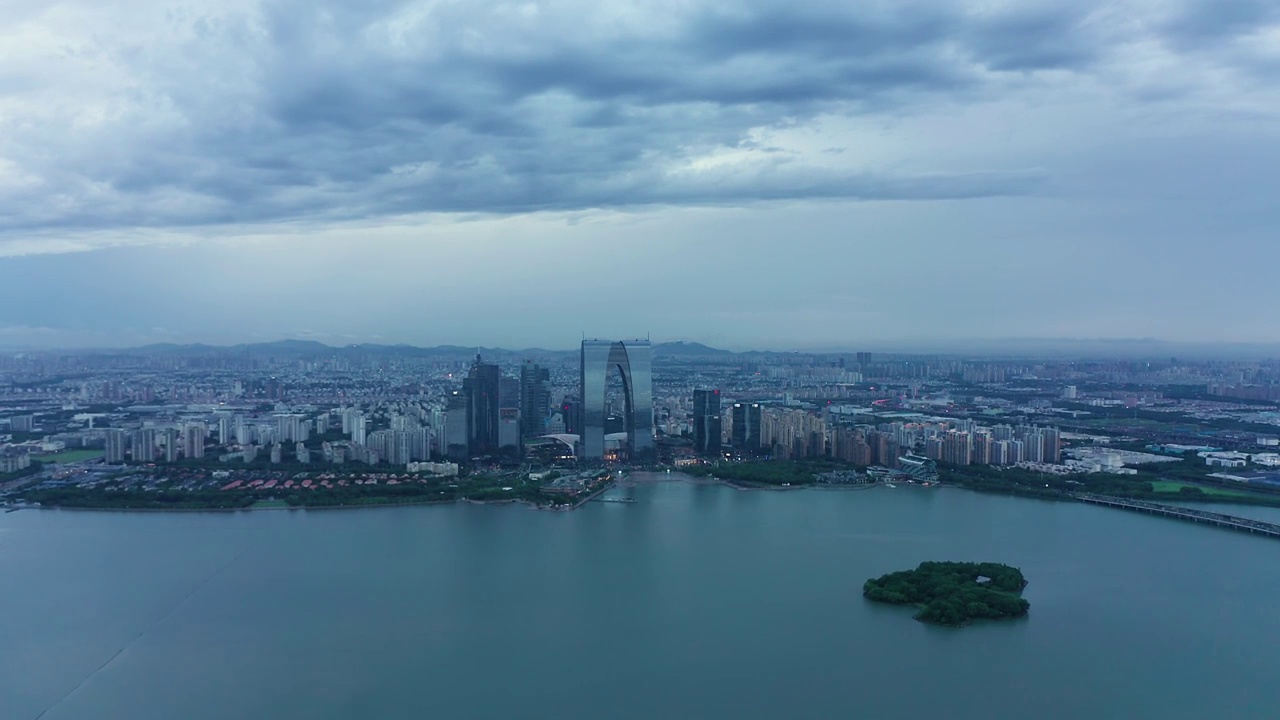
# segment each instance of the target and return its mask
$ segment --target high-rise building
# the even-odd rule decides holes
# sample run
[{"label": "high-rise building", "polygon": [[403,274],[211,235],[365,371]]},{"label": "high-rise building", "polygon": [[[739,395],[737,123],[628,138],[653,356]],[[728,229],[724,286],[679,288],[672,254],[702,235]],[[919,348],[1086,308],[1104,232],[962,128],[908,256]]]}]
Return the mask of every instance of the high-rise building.
[{"label": "high-rise building", "polygon": [[522,397],[522,386],[520,381],[514,378],[500,377],[499,384],[498,447],[500,452],[509,455],[520,455],[522,451],[522,429],[520,409]]},{"label": "high-rise building", "polygon": [[1043,453],[1043,462],[1055,464],[1061,463],[1061,434],[1058,428],[1054,427],[1042,428],[1043,444],[1044,448]]},{"label": "high-rise building", "polygon": [[432,445],[432,429],[428,427],[422,427],[409,431],[410,439],[410,454],[409,456],[411,461],[427,461],[431,460],[433,450]]},{"label": "high-rise building", "polygon": [[234,422],[234,435],[236,444],[243,445],[248,445],[253,443],[254,439],[251,433],[251,427],[242,415],[236,415]]},{"label": "high-rise building", "polygon": [[224,446],[230,444],[232,439],[232,419],[230,415],[221,413],[218,417],[218,444]]},{"label": "high-rise building", "polygon": [[519,406],[521,419],[522,433],[525,438],[532,438],[545,434],[550,405],[550,370],[527,360],[521,365]]},{"label": "high-rise building", "polygon": [[499,366],[483,362],[481,356],[477,355],[468,375],[463,382],[463,394],[467,399],[468,441],[469,453],[473,455],[493,454],[499,450],[500,397],[501,390],[500,383],[501,376]]},{"label": "high-rise building", "polygon": [[698,389],[693,392],[693,424],[694,448],[696,452],[709,454],[720,452],[722,435],[721,402],[720,391],[716,389]]},{"label": "high-rise building", "polygon": [[990,464],[997,465],[1006,465],[1010,464],[1009,460],[1010,452],[1010,441],[1004,440],[992,441],[990,456]]},{"label": "high-rise building", "polygon": [[940,461],[944,459],[944,442],[943,437],[935,436],[925,438],[925,457],[931,460]]},{"label": "high-rise building", "polygon": [[105,462],[109,464],[120,464],[125,462],[125,446],[126,434],[124,430],[115,428],[105,429]]},{"label": "high-rise building", "polygon": [[851,460],[854,465],[861,467],[869,466],[872,462],[871,457],[872,453],[870,445],[863,440],[856,440],[852,450]]},{"label": "high-rise building", "polygon": [[565,433],[579,435],[582,433],[582,405],[579,399],[575,398],[566,398],[562,404],[561,414]]},{"label": "high-rise building", "polygon": [[133,461],[149,463],[154,461],[155,457],[154,453],[156,441],[156,431],[152,428],[143,428],[138,430],[134,438],[131,452]]},{"label": "high-rise building", "polygon": [[581,458],[588,460],[601,460],[605,454],[605,427],[607,399],[607,382],[609,371],[615,367],[620,370],[624,393],[624,426],[627,437],[627,450],[632,460],[647,460],[654,454],[651,360],[651,346],[649,340],[619,341],[588,339],[582,342],[580,354],[580,388],[582,408]]},{"label": "high-rise building", "polygon": [[351,440],[353,444],[361,446],[366,445],[367,433],[367,422],[363,413],[358,412],[351,416],[349,424]]},{"label": "high-rise building", "polygon": [[1023,441],[1023,446],[1026,462],[1041,463],[1046,462],[1044,453],[1045,449],[1045,438],[1043,433],[1039,430],[1035,430],[1025,434]]},{"label": "high-rise building", "polygon": [[165,439],[165,461],[171,463],[177,461],[179,456],[179,434],[176,428],[167,428],[164,435]]},{"label": "high-rise building", "polygon": [[25,415],[15,416],[10,418],[10,428],[12,432],[22,432],[29,433],[34,431],[34,415]]},{"label": "high-rise building", "polygon": [[982,465],[991,464],[991,452],[993,443],[991,434],[983,429],[973,435],[973,444],[972,463]]},{"label": "high-rise building", "polygon": [[300,414],[280,414],[275,416],[276,424],[276,439],[280,442],[302,442],[307,440],[309,436],[309,424],[305,416]]},{"label": "high-rise building", "polygon": [[943,439],[943,461],[955,465],[971,465],[972,451],[972,436],[967,432],[953,430],[947,432]]},{"label": "high-rise building", "polygon": [[761,444],[762,408],[759,404],[735,403],[731,409],[732,421],[732,440],[734,449],[739,452],[753,453],[761,451]]},{"label": "high-rise building", "polygon": [[207,428],[204,422],[192,422],[187,424],[184,430],[184,456],[188,459],[198,459],[204,457],[205,443],[207,432]]},{"label": "high-rise building", "polygon": [[465,461],[469,456],[468,438],[470,423],[468,418],[469,406],[467,396],[460,392],[453,392],[448,396],[445,413],[444,452],[451,461]]}]

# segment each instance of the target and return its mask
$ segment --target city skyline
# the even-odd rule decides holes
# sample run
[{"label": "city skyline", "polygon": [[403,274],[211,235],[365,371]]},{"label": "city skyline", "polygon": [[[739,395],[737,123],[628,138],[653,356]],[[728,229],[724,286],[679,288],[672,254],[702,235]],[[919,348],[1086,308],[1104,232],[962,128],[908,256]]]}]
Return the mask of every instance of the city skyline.
[{"label": "city skyline", "polygon": [[117,6],[71,0],[58,4],[19,2],[0,23],[6,62],[0,81],[0,347],[92,347],[195,341],[225,344],[289,336],[352,342],[533,346],[546,337],[567,348],[585,332],[632,327],[734,348],[810,348],[998,338],[1160,338],[1180,342],[1280,342],[1279,289],[1249,273],[1280,264],[1273,171],[1280,157],[1280,86],[1274,52],[1280,12],[1272,3],[1238,1],[976,3],[929,1],[873,6],[763,2],[734,9],[711,3],[410,4],[194,2],[182,13],[166,13],[160,0]]}]

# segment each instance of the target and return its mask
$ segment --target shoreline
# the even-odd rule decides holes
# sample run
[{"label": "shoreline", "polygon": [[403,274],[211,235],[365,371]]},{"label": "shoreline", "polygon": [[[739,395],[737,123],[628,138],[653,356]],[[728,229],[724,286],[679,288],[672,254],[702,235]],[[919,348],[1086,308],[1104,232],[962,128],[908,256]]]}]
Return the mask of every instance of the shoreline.
[{"label": "shoreline", "polygon": [[[836,484],[810,483],[784,486],[740,481],[709,475],[692,475],[680,472],[639,471],[607,484],[570,504],[560,505],[540,505],[523,498],[514,498],[479,500],[467,498],[414,500],[383,503],[329,505],[274,505],[269,507],[199,508],[180,508],[38,505],[16,505],[0,506],[0,511],[6,514],[23,510],[58,510],[92,512],[145,513],[229,513],[275,511],[312,511],[355,510],[455,504],[492,505],[518,504],[534,510],[561,512],[577,510],[611,489],[658,483],[687,483],[695,485],[720,485],[739,491],[761,491],[784,492],[807,490],[830,492],[860,492],[884,486],[882,482],[844,485]],[[1069,495],[1012,491],[1003,488],[974,487],[964,483],[941,483],[931,487],[935,489],[958,489],[979,494],[1045,501],[1075,503],[1080,501]],[[1225,498],[1206,501],[1202,498],[1177,498],[1183,501],[1210,505],[1231,503]],[[1256,503],[1260,507],[1276,507],[1263,503]],[[1160,501],[1140,498],[1148,503]]]},{"label": "shoreline", "polygon": [[870,483],[855,485],[830,485],[816,483],[786,486],[744,483],[714,476],[696,476],[678,472],[641,471],[659,477],[636,479],[636,473],[628,474],[624,479],[611,482],[571,504],[556,506],[543,506],[521,498],[478,500],[467,498],[380,503],[332,505],[315,505],[221,508],[146,508],[44,505],[4,506],[5,513],[23,510],[54,510],[133,513],[228,513],[273,511],[352,510],[456,504],[485,505],[519,504],[534,510],[560,512],[576,510],[613,488],[662,483],[687,483],[697,485],[719,485],[742,491],[794,491],[810,489],[833,491],[866,491],[880,486],[884,483]]}]

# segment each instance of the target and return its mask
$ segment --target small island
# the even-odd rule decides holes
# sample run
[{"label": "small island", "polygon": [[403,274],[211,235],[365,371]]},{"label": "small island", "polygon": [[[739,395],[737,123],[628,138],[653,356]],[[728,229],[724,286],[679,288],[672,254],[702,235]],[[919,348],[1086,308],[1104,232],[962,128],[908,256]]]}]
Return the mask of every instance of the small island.
[{"label": "small island", "polygon": [[963,626],[975,619],[999,619],[1023,616],[1028,612],[1029,604],[1020,594],[1028,583],[1019,569],[996,563],[941,562],[922,562],[916,570],[895,572],[865,581],[863,595],[873,601],[916,606],[921,608],[914,618],[923,622],[956,627]]}]

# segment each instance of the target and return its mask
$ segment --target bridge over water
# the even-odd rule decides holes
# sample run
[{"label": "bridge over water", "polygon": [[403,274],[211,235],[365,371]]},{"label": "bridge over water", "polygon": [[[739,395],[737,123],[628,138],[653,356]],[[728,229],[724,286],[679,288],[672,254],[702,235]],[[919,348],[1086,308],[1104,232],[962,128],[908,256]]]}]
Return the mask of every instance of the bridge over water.
[{"label": "bridge over water", "polygon": [[1280,539],[1280,525],[1241,517],[1181,507],[1130,499],[1084,494],[1071,494],[1074,498],[1083,502],[1167,517],[1225,528]]}]

